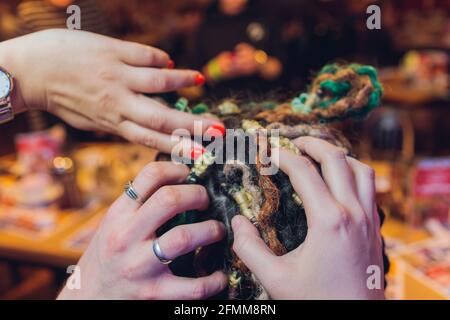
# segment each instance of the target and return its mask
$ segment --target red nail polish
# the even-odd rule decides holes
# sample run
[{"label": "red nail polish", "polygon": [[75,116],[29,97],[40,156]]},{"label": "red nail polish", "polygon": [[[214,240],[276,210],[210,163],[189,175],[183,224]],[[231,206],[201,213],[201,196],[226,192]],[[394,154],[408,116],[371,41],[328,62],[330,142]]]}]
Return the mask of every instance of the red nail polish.
[{"label": "red nail polish", "polygon": [[168,62],[167,67],[169,69],[174,69],[175,67],[175,63],[174,61],[170,59]]},{"label": "red nail polish", "polygon": [[190,153],[191,159],[192,159],[196,160],[197,158],[203,154],[204,154],[205,150],[202,146],[202,148],[197,147],[193,147],[191,150],[191,155]]},{"label": "red nail polish", "polygon": [[202,86],[205,82],[205,78],[203,74],[199,73],[196,76],[195,80],[195,84],[198,86]]},{"label": "red nail polish", "polygon": [[205,132],[205,135],[209,137],[215,137],[224,136],[225,132],[225,128],[223,124],[220,123],[212,125],[210,127],[209,126]]}]

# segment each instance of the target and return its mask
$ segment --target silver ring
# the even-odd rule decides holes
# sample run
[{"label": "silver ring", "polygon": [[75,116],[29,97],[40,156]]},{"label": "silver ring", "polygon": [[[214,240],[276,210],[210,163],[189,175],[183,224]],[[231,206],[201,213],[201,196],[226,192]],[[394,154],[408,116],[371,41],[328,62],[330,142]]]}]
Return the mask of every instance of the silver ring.
[{"label": "silver ring", "polygon": [[152,247],[153,247],[153,251],[156,257],[158,258],[161,263],[167,265],[171,263],[173,261],[171,260],[166,258],[163,253],[161,249],[159,244],[158,239],[154,239]]},{"label": "silver ring", "polygon": [[144,202],[136,191],[133,186],[132,181],[128,181],[125,185],[124,188],[125,194],[133,200],[137,201],[138,203],[143,204]]}]

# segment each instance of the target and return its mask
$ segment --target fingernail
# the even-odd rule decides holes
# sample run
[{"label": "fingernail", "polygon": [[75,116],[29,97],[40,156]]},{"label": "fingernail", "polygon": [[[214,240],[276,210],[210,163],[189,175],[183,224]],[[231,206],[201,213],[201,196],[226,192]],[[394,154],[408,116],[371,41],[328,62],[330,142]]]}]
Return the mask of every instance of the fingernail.
[{"label": "fingernail", "polygon": [[191,159],[195,160],[205,152],[205,148],[201,147],[192,147],[190,155]]},{"label": "fingernail", "polygon": [[202,86],[205,82],[205,78],[203,74],[199,73],[196,76],[195,80],[195,84],[198,86]]},{"label": "fingernail", "polygon": [[216,123],[218,124],[214,124],[207,128],[207,129],[205,132],[205,136],[212,137],[219,137],[224,136],[225,132],[225,128],[223,124],[221,123]]},{"label": "fingernail", "polygon": [[171,58],[168,62],[167,67],[169,69],[174,69],[175,67],[175,63]]}]

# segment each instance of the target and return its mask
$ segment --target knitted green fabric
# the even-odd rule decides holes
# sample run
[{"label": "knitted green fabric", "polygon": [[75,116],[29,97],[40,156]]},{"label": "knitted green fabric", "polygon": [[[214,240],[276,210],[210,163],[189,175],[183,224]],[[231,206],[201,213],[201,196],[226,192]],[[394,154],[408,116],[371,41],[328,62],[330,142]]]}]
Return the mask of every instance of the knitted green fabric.
[{"label": "knitted green fabric", "polygon": [[[314,92],[302,93],[291,101],[292,110],[297,113],[309,114],[316,108],[326,109],[333,106],[335,103],[344,98],[352,91],[352,83],[347,81],[338,81],[331,79],[326,79],[319,83],[320,92]],[[377,70],[371,66],[353,63],[348,65],[329,64],[325,66],[318,72],[318,76],[322,76],[325,74],[336,75],[340,70],[351,68],[357,75],[368,76],[373,87],[373,91],[369,95],[367,104],[361,108],[352,110],[351,108],[338,116],[334,116],[327,118],[321,118],[319,122],[324,122],[336,120],[341,120],[352,117],[357,118],[363,117],[381,104],[381,99],[383,92],[382,87],[378,79]],[[321,97],[326,94],[326,98]]]}]

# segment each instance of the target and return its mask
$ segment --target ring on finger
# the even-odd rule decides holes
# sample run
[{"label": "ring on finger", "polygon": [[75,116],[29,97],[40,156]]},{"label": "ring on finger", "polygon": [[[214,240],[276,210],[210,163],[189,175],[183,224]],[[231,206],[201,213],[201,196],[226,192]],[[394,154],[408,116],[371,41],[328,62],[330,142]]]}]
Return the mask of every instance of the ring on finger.
[{"label": "ring on finger", "polygon": [[124,190],[126,195],[133,200],[138,202],[139,204],[143,204],[145,201],[140,196],[135,189],[132,183],[132,181],[128,181],[125,185]]},{"label": "ring on finger", "polygon": [[158,241],[158,239],[154,239],[152,247],[153,247],[153,251],[155,255],[161,263],[167,265],[171,263],[173,261],[171,260],[166,258],[163,252],[162,251]]}]

